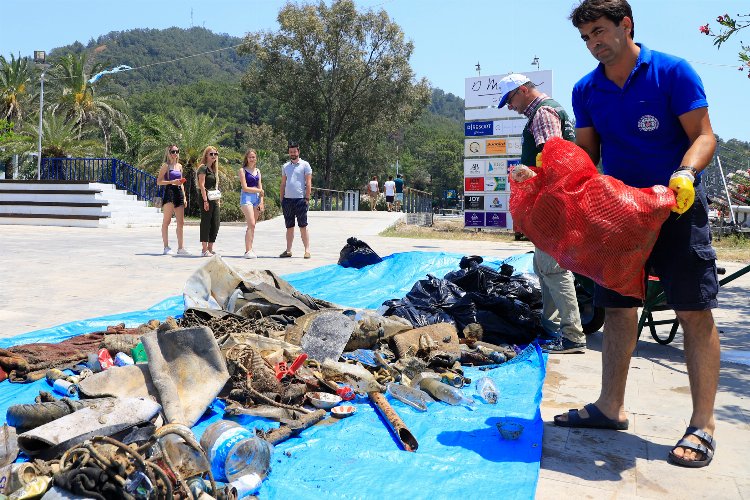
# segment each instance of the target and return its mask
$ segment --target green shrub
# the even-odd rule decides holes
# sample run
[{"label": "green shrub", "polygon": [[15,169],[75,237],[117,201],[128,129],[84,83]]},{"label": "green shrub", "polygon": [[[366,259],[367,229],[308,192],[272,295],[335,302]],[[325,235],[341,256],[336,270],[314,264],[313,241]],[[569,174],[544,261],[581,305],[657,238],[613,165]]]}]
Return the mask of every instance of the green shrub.
[{"label": "green shrub", "polygon": [[[370,201],[370,197],[366,195],[360,197],[359,204],[359,211],[369,211],[371,208]],[[381,211],[387,211],[387,205],[384,194],[379,194],[377,198],[376,205],[376,210]]]}]

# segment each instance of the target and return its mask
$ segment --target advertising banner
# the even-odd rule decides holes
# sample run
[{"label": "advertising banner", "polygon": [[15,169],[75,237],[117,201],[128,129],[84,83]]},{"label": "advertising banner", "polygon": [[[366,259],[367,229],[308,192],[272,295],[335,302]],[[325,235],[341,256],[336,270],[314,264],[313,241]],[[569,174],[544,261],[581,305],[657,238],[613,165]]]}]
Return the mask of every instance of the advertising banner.
[{"label": "advertising banner", "polygon": [[480,210],[484,210],[484,195],[464,195],[464,210],[471,210],[475,211]]},{"label": "advertising banner", "polygon": [[485,224],[485,214],[482,212],[468,211],[464,211],[465,221],[465,227],[483,227]]},{"label": "advertising banner", "polygon": [[464,159],[464,177],[473,177],[484,176],[487,162],[486,160],[472,159]]},{"label": "advertising banner", "polygon": [[509,190],[508,177],[506,174],[501,176],[495,176],[491,177],[487,176],[484,177],[484,192],[506,192]]},{"label": "advertising banner", "polygon": [[484,177],[465,177],[465,185],[464,192],[480,192],[484,191]]},{"label": "advertising banner", "polygon": [[486,217],[485,226],[490,227],[507,228],[509,219],[507,212],[487,212]]},{"label": "advertising banner", "polygon": [[508,203],[509,199],[509,195],[505,194],[492,194],[484,196],[485,200],[485,211],[509,211]]},{"label": "advertising banner", "polygon": [[[465,108],[489,107],[497,109],[501,96],[499,86],[499,82],[505,75],[490,75],[486,76],[473,77],[465,79]],[[541,71],[530,71],[522,73],[536,84],[538,89],[542,92],[552,96],[552,70],[543,70]],[[507,113],[508,117],[519,116],[514,112],[503,108]]]},{"label": "advertising banner", "polygon": [[492,121],[481,121],[477,122],[469,122],[465,123],[465,136],[474,136],[497,135],[493,133],[494,125]]}]

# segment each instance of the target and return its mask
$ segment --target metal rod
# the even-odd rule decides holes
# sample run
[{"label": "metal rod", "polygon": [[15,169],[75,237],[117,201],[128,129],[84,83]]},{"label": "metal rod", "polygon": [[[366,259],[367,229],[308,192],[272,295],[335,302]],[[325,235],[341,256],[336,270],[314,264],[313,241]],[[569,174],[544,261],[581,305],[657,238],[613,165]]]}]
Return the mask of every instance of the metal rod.
[{"label": "metal rod", "polygon": [[396,411],[390,405],[384,395],[376,391],[368,392],[368,397],[380,414],[388,424],[391,430],[404,450],[412,452],[416,451],[418,447],[418,443],[416,439],[409,430]]},{"label": "metal rod", "polygon": [[732,223],[734,224],[736,223],[733,210],[730,196],[727,185],[725,179],[721,163],[720,158],[717,154],[717,163],[719,167],[721,176],[725,191],[729,208]]},{"label": "metal rod", "polygon": [[317,423],[325,417],[327,412],[324,410],[320,409],[302,416],[291,425],[284,425],[267,433],[264,438],[265,440],[274,445],[284,441]]},{"label": "metal rod", "polygon": [[37,173],[37,180],[40,180],[41,172],[42,144],[42,136],[43,114],[43,104],[44,86],[44,82],[45,70],[43,69],[40,76],[40,82],[41,86],[40,91],[39,126],[38,131],[38,150]]}]

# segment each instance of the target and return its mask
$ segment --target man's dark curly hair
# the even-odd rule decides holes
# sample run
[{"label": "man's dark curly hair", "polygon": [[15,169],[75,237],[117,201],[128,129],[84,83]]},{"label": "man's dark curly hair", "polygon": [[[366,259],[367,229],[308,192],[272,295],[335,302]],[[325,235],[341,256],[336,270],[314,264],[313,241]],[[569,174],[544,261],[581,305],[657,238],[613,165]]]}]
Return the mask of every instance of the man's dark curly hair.
[{"label": "man's dark curly hair", "polygon": [[618,26],[624,17],[630,17],[632,26],[631,31],[631,38],[634,38],[634,21],[631,7],[627,0],[582,0],[580,4],[572,11],[569,18],[577,29],[583,24],[593,22],[604,16]]}]

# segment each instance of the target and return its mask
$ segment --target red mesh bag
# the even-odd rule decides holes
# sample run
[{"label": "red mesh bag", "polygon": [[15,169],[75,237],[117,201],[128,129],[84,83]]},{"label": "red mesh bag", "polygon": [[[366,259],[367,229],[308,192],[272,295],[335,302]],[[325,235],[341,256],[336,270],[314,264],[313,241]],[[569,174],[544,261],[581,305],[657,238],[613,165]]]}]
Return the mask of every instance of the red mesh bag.
[{"label": "red mesh bag", "polygon": [[511,181],[510,209],[514,224],[539,248],[553,256],[562,267],[590,278],[602,286],[614,290],[623,295],[641,298],[645,296],[644,265],[654,245],[661,227],[675,204],[674,194],[668,187],[656,185],[650,188],[633,188],[612,177],[599,174],[585,151],[573,143],[560,138],[552,138],[545,145],[542,155],[542,168],[532,168],[538,175],[523,182]]}]

